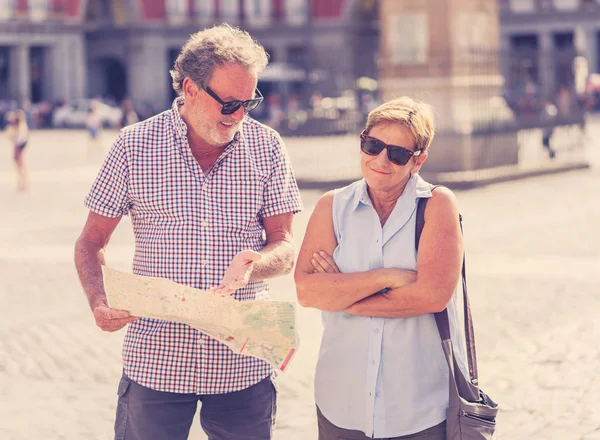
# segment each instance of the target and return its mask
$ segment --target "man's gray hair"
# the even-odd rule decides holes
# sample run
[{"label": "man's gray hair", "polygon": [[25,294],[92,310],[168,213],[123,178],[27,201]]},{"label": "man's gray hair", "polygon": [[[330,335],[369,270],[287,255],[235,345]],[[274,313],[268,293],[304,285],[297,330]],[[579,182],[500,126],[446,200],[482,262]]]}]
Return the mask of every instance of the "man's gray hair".
[{"label": "man's gray hair", "polygon": [[181,50],[170,73],[172,78],[172,86],[179,96],[183,94],[183,80],[188,77],[201,87],[206,87],[216,67],[231,64],[238,64],[258,74],[264,70],[268,63],[268,55],[263,47],[245,31],[227,24],[221,24],[205,30],[192,34]]}]

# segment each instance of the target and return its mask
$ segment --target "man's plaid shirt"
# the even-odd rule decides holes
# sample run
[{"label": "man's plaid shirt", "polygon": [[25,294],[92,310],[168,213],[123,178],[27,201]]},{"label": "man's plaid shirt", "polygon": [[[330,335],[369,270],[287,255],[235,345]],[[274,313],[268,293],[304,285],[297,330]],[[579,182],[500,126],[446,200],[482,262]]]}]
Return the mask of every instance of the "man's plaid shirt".
[{"label": "man's plaid shirt", "polygon": [[[302,208],[299,192],[287,154],[279,135],[273,130],[249,118],[244,118],[240,131],[206,175],[193,156],[186,138],[187,128],[179,113],[183,100],[179,98],[174,101],[172,108],[148,120],[122,130],[110,151],[85,201],[86,206],[95,213],[108,217],[131,216],[135,238],[134,274],[166,278],[181,284],[205,290],[218,285],[234,255],[244,249],[260,250],[266,244],[262,218],[290,212],[297,214]],[[237,391],[257,383],[271,373],[270,364],[252,357],[235,354],[226,346],[187,325],[159,320],[142,318],[128,326],[123,349],[124,373],[135,382],[155,390],[181,393],[216,394]],[[249,282],[246,287],[235,292],[234,298],[241,301],[255,299],[257,292],[268,290],[268,282]]]}]

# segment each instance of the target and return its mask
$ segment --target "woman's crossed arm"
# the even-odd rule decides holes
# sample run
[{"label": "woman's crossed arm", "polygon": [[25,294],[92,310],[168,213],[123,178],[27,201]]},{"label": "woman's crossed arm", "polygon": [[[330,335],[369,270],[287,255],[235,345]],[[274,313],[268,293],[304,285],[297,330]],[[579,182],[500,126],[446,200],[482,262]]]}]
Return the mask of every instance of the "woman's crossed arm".
[{"label": "woman's crossed arm", "polygon": [[[415,272],[398,269],[378,269],[354,273],[340,273],[330,257],[327,268],[318,265],[320,260],[325,265],[326,257],[332,255],[337,245],[333,224],[332,208],[333,200],[333,192],[328,192],[321,197],[316,206],[310,219],[299,254],[294,276],[299,304],[303,306],[316,308],[325,311],[342,311],[359,301],[371,296],[377,292],[387,288],[394,289],[414,280]],[[322,251],[323,255],[318,254]]]}]

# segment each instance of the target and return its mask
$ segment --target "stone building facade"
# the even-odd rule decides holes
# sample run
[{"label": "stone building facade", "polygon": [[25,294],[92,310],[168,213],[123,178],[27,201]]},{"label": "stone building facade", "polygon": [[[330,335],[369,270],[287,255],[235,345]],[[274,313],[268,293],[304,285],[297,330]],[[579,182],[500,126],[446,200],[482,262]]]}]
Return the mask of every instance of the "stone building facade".
[{"label": "stone building facade", "polygon": [[563,86],[575,87],[574,81],[583,82],[588,74],[600,72],[600,1],[596,0],[498,0],[500,15],[502,49],[513,58],[511,62],[504,63],[504,73],[508,80],[523,77],[541,85],[543,94],[550,95]]},{"label": "stone building facade", "polygon": [[85,37],[80,16],[80,6],[76,0],[6,0],[0,3],[0,100],[33,101],[67,99],[82,97],[86,92],[86,74]]},{"label": "stone building facade", "polygon": [[378,31],[376,24],[377,1],[371,0],[7,0],[0,3],[0,99],[49,101],[98,96],[111,96],[117,101],[129,96],[134,102],[147,104],[155,110],[166,108],[173,97],[168,71],[188,36],[200,29],[223,22],[239,26],[249,31],[271,54],[271,64],[262,77],[259,85],[265,96],[274,93],[307,97],[316,91],[324,96],[338,96],[346,89],[354,89],[357,77],[376,77]]}]

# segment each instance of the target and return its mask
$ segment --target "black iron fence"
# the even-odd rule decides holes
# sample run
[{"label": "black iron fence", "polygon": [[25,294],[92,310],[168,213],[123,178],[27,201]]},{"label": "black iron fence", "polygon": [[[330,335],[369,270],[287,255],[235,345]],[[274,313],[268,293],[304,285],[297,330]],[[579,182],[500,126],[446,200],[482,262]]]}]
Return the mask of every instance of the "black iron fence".
[{"label": "black iron fence", "polygon": [[[558,161],[571,158],[583,149],[586,111],[593,107],[593,94],[587,88],[582,56],[573,51],[556,51],[551,53],[527,52],[467,51],[458,60],[445,55],[430,57],[427,68],[460,78],[460,85],[450,82],[459,92],[454,94],[471,116],[466,127],[441,130],[434,142],[435,152],[440,158],[437,164],[432,160],[428,167],[435,172],[491,169],[506,165],[525,166],[545,160]],[[266,122],[274,126],[285,136],[300,136],[358,134],[364,125],[368,114],[379,102],[379,90],[375,87],[356,88],[346,91],[340,96],[324,97],[317,94],[304,100],[304,106],[294,101],[291,107],[279,108],[275,116],[267,110]],[[428,95],[415,87],[413,97]],[[436,142],[443,145],[444,154],[436,146]],[[453,115],[439,115],[441,119]]]}]

